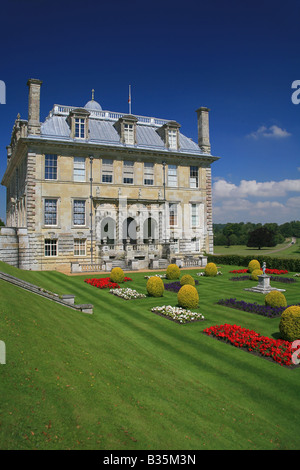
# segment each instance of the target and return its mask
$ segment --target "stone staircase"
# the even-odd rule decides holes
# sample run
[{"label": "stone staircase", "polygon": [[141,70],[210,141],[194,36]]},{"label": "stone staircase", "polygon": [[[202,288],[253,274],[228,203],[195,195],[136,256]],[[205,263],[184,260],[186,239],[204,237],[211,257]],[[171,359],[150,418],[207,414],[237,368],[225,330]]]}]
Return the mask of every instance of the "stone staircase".
[{"label": "stone staircase", "polygon": [[112,260],[112,268],[117,267],[119,267],[123,269],[124,270],[128,270],[128,266],[127,268],[125,260]]},{"label": "stone staircase", "polygon": [[170,264],[168,260],[166,259],[159,259],[159,269],[167,269],[168,265]]}]

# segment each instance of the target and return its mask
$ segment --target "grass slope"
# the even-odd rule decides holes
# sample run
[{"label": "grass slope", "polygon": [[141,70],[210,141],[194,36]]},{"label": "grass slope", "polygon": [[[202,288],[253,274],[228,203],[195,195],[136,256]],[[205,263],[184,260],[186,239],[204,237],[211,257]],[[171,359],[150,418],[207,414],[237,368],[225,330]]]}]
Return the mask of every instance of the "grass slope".
[{"label": "grass slope", "polygon": [[253,257],[266,255],[267,256],[286,258],[300,258],[300,239],[296,239],[296,243],[290,246],[290,239],[289,241],[270,248],[264,247],[259,250],[258,248],[250,248],[245,245],[236,245],[228,246],[224,245],[220,246],[214,246],[214,253],[224,255],[229,255],[236,254],[245,256],[252,255]]},{"label": "grass slope", "polygon": [[[82,282],[86,276],[67,277],[58,273],[40,273],[24,272],[0,263],[0,269],[58,293],[76,293],[76,302],[94,304],[94,315],[82,314],[0,281],[0,339],[6,342],[6,365],[0,365],[0,394],[0,449],[119,449],[123,450],[204,449],[299,449],[299,401],[300,369],[290,370],[220,342],[202,334],[203,329],[211,325],[225,322],[239,324],[269,336],[277,336],[279,320],[266,318],[216,305],[218,298],[234,297],[248,301],[264,302],[262,295],[244,291],[252,281],[234,283],[228,280],[232,267],[222,267],[223,276],[212,279],[199,277],[200,312],[204,314],[205,321],[182,326],[151,313],[151,306],[168,304],[176,305],[176,294],[165,291],[164,297],[159,299],[148,298],[126,301]],[[146,294],[144,273],[132,273],[133,282],[126,285]],[[299,281],[293,285],[285,285],[288,303],[299,302]],[[187,271],[195,275],[196,271]]]}]

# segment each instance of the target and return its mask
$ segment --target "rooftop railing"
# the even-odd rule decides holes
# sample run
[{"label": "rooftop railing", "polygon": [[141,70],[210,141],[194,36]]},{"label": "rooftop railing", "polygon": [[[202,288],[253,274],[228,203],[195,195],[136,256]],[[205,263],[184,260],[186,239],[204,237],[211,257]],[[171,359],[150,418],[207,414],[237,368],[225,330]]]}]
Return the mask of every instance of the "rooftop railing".
[{"label": "rooftop railing", "polygon": [[[108,111],[96,110],[89,110],[91,118],[107,120],[113,121],[117,121],[119,119],[128,113],[121,113]],[[135,115],[138,120],[139,124],[142,124],[152,126],[159,127],[170,121],[165,119]],[[71,106],[67,106],[59,105],[55,104],[53,108],[49,113],[48,117],[52,117],[54,115],[61,115],[68,116],[71,111],[77,107]]]}]

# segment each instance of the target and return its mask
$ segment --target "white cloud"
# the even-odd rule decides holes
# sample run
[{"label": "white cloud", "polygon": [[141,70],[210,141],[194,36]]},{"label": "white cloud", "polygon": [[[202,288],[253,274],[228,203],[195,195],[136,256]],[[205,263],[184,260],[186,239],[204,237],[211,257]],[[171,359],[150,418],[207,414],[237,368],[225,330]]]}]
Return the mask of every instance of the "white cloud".
[{"label": "white cloud", "polygon": [[292,220],[299,220],[300,210],[300,196],[296,195],[300,193],[300,179],[296,180],[287,179],[280,181],[258,182],[254,180],[242,180],[238,185],[228,182],[224,179],[217,179],[214,183],[212,188],[213,206],[213,220],[215,223],[238,222],[248,221],[265,223],[270,222],[283,223]]},{"label": "white cloud", "polygon": [[288,192],[300,192],[300,179],[290,180],[292,179],[287,179],[280,181],[258,182],[255,180],[242,180],[238,186],[232,183],[227,182],[225,179],[220,179],[213,183],[213,196],[215,199],[234,198],[257,197],[266,197],[268,198],[285,197]]},{"label": "white cloud", "polygon": [[260,126],[257,130],[257,131],[251,133],[247,136],[256,139],[261,138],[259,137],[266,138],[284,138],[288,137],[292,134],[290,133],[284,129],[283,129],[276,125],[273,125],[268,128],[265,126]]}]

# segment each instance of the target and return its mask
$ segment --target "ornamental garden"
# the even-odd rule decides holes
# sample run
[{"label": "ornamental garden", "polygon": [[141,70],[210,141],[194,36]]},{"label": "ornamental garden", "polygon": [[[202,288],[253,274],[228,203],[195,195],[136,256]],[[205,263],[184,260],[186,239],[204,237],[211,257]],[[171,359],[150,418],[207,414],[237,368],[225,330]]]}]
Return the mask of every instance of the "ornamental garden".
[{"label": "ornamental garden", "polygon": [[226,263],[215,256],[209,257],[207,268],[180,269],[172,264],[165,271],[125,272],[119,269],[95,275],[79,275],[67,276],[61,273],[24,271],[0,262],[0,271],[59,295],[75,294],[75,304],[93,304],[93,314],[86,314],[34,294],[2,280],[0,284],[0,339],[6,344],[6,364],[1,364],[0,392],[2,397],[0,440],[2,449],[93,449],[112,450],[203,449],[300,449],[299,401],[300,371],[298,365],[299,355],[293,344],[298,338],[300,263],[289,264],[288,259],[267,260],[266,274],[271,277],[271,286],[281,289],[266,295],[248,290],[259,284],[248,265],[252,258],[246,261],[241,256]]},{"label": "ornamental garden", "polygon": [[[95,288],[108,290],[110,294],[120,298],[120,302],[125,301],[134,301],[138,299],[153,299],[153,304],[149,310],[155,314],[182,325],[186,325],[197,322],[205,323],[206,313],[201,308],[201,291],[212,288],[211,280],[222,276],[222,272],[215,263],[209,261],[204,270],[190,274],[184,272],[175,264],[170,264],[164,274],[149,274],[144,276],[145,282],[144,289],[136,289],[132,278],[126,276],[121,268],[113,268],[109,276],[101,278],[87,278],[83,281]],[[286,367],[295,368],[300,362],[300,351],[298,355],[298,340],[300,340],[300,295],[298,303],[288,304],[285,294],[279,290],[273,290],[263,296],[255,294],[255,300],[251,302],[233,297],[229,298],[220,298],[216,303],[216,308],[221,305],[229,309],[233,309],[266,317],[266,321],[271,318],[279,318],[278,332],[272,337],[265,336],[256,331],[234,324],[225,323],[203,328],[202,333],[228,344],[272,361]],[[227,279],[229,283],[243,282],[248,281],[255,283],[263,273],[259,260],[253,259],[249,263],[247,268],[229,270],[229,274],[235,274]],[[299,272],[289,276],[288,270],[267,268],[264,273],[269,275],[272,283],[287,287],[298,282]],[[173,292],[172,304],[164,304],[164,292]],[[206,283],[209,278],[210,284]]]}]

